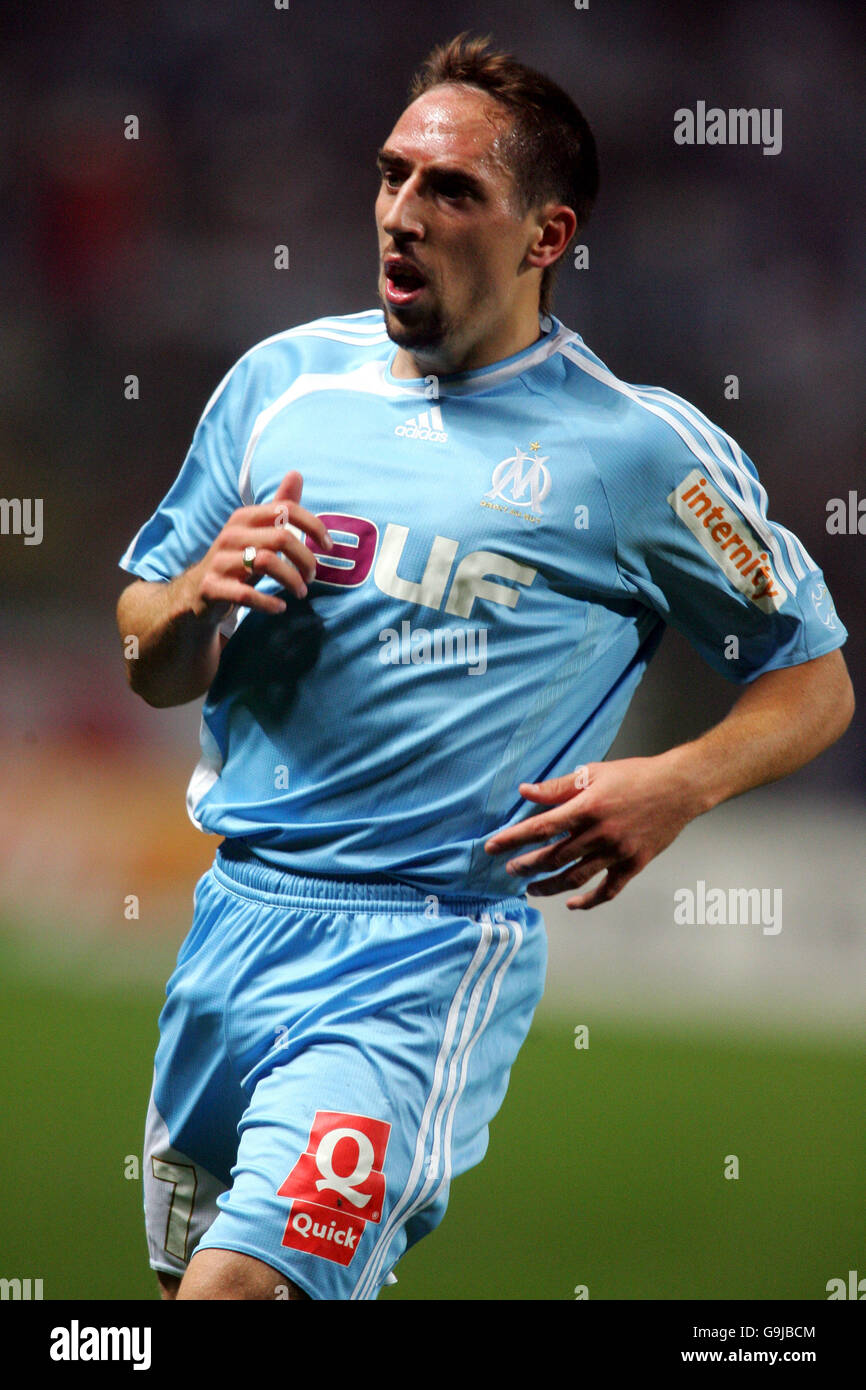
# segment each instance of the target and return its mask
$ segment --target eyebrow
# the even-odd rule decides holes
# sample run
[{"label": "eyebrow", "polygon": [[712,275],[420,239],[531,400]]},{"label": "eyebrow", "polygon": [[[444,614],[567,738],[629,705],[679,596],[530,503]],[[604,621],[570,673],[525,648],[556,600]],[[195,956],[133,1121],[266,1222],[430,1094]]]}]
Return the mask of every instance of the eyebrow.
[{"label": "eyebrow", "polygon": [[[438,176],[457,180],[470,192],[483,197],[485,191],[483,183],[474,175],[458,164],[439,163],[429,167],[428,174],[434,178]],[[407,168],[412,162],[404,156],[385,147],[377,152],[376,161],[380,170],[389,167]]]}]

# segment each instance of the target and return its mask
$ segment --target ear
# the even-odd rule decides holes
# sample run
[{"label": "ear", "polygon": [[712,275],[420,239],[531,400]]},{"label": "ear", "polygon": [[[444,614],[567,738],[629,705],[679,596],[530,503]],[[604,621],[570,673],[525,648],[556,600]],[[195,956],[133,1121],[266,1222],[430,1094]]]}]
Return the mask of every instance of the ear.
[{"label": "ear", "polygon": [[550,204],[538,210],[534,217],[530,242],[525,258],[525,264],[529,267],[544,270],[556,262],[564,253],[577,229],[577,219],[573,209],[565,205]]}]

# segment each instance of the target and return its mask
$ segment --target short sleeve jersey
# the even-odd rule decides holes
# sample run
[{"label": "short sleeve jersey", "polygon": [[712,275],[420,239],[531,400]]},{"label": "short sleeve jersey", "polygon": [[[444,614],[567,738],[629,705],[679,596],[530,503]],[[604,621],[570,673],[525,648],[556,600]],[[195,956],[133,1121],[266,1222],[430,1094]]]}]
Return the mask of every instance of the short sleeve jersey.
[{"label": "short sleeve jersey", "polygon": [[208,402],[176,482],[120,560],[123,568],[144,580],[167,581],[203,557],[229,516],[242,505],[269,501],[292,468],[304,475],[302,505],[323,518],[337,546],[317,555],[316,577],[304,601],[289,595],[284,615],[239,609],[203,709],[201,758],[189,784],[188,809],[198,827],[244,843],[254,855],[291,872],[350,878],[390,878],[430,891],[497,896],[522,891],[531,876],[514,878],[482,847],[493,831],[533,812],[517,788],[604,758],[667,623],[681,631],[715,670],[738,683],[826,654],[846,639],[821,572],[795,535],[767,517],[767,497],[749,457],[697,409],[667,390],[625,384],[556,318],[541,318],[539,339],[521,353],[480,370],[409,381],[392,375],[393,347],[379,310],[315,321],[266,339],[239,359]]}]

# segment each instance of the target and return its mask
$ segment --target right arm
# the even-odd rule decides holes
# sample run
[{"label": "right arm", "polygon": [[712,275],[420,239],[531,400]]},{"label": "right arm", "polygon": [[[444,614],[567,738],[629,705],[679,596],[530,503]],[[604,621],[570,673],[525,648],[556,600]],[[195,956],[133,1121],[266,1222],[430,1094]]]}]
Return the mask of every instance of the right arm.
[{"label": "right arm", "polygon": [[[287,528],[289,524],[314,537],[325,551],[333,547],[325,525],[299,504],[303,480],[295,470],[285,476],[272,502],[235,510],[203,559],[169,582],[136,580],[121,593],[117,608],[118,629],[124,642],[132,635],[137,639],[138,656],[126,661],[129,686],[150,705],[161,708],[185,703],[205,693],[215,677],[224,641],[218,627],[235,604],[277,614],[287,607],[283,598],[256,590],[252,581],[266,572],[301,599],[315,574],[316,560],[310,549]],[[250,544],[257,549],[252,576],[243,566],[242,552]]]}]

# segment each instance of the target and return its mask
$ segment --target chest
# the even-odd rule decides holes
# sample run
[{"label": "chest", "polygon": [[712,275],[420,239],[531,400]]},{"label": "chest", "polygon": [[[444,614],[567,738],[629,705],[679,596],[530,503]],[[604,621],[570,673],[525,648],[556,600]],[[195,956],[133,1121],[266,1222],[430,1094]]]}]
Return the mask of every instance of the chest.
[{"label": "chest", "polygon": [[298,469],[304,477],[302,504],[324,519],[338,545],[332,555],[318,555],[317,580],[334,589],[358,588],[371,578],[381,593],[467,618],[478,596],[513,607],[529,584],[577,595],[616,585],[613,533],[597,469],[574,427],[540,398],[523,391],[511,399],[352,394],[326,391],[300,397],[271,421],[258,440],[249,473],[254,500],[267,501],[289,469]]}]

